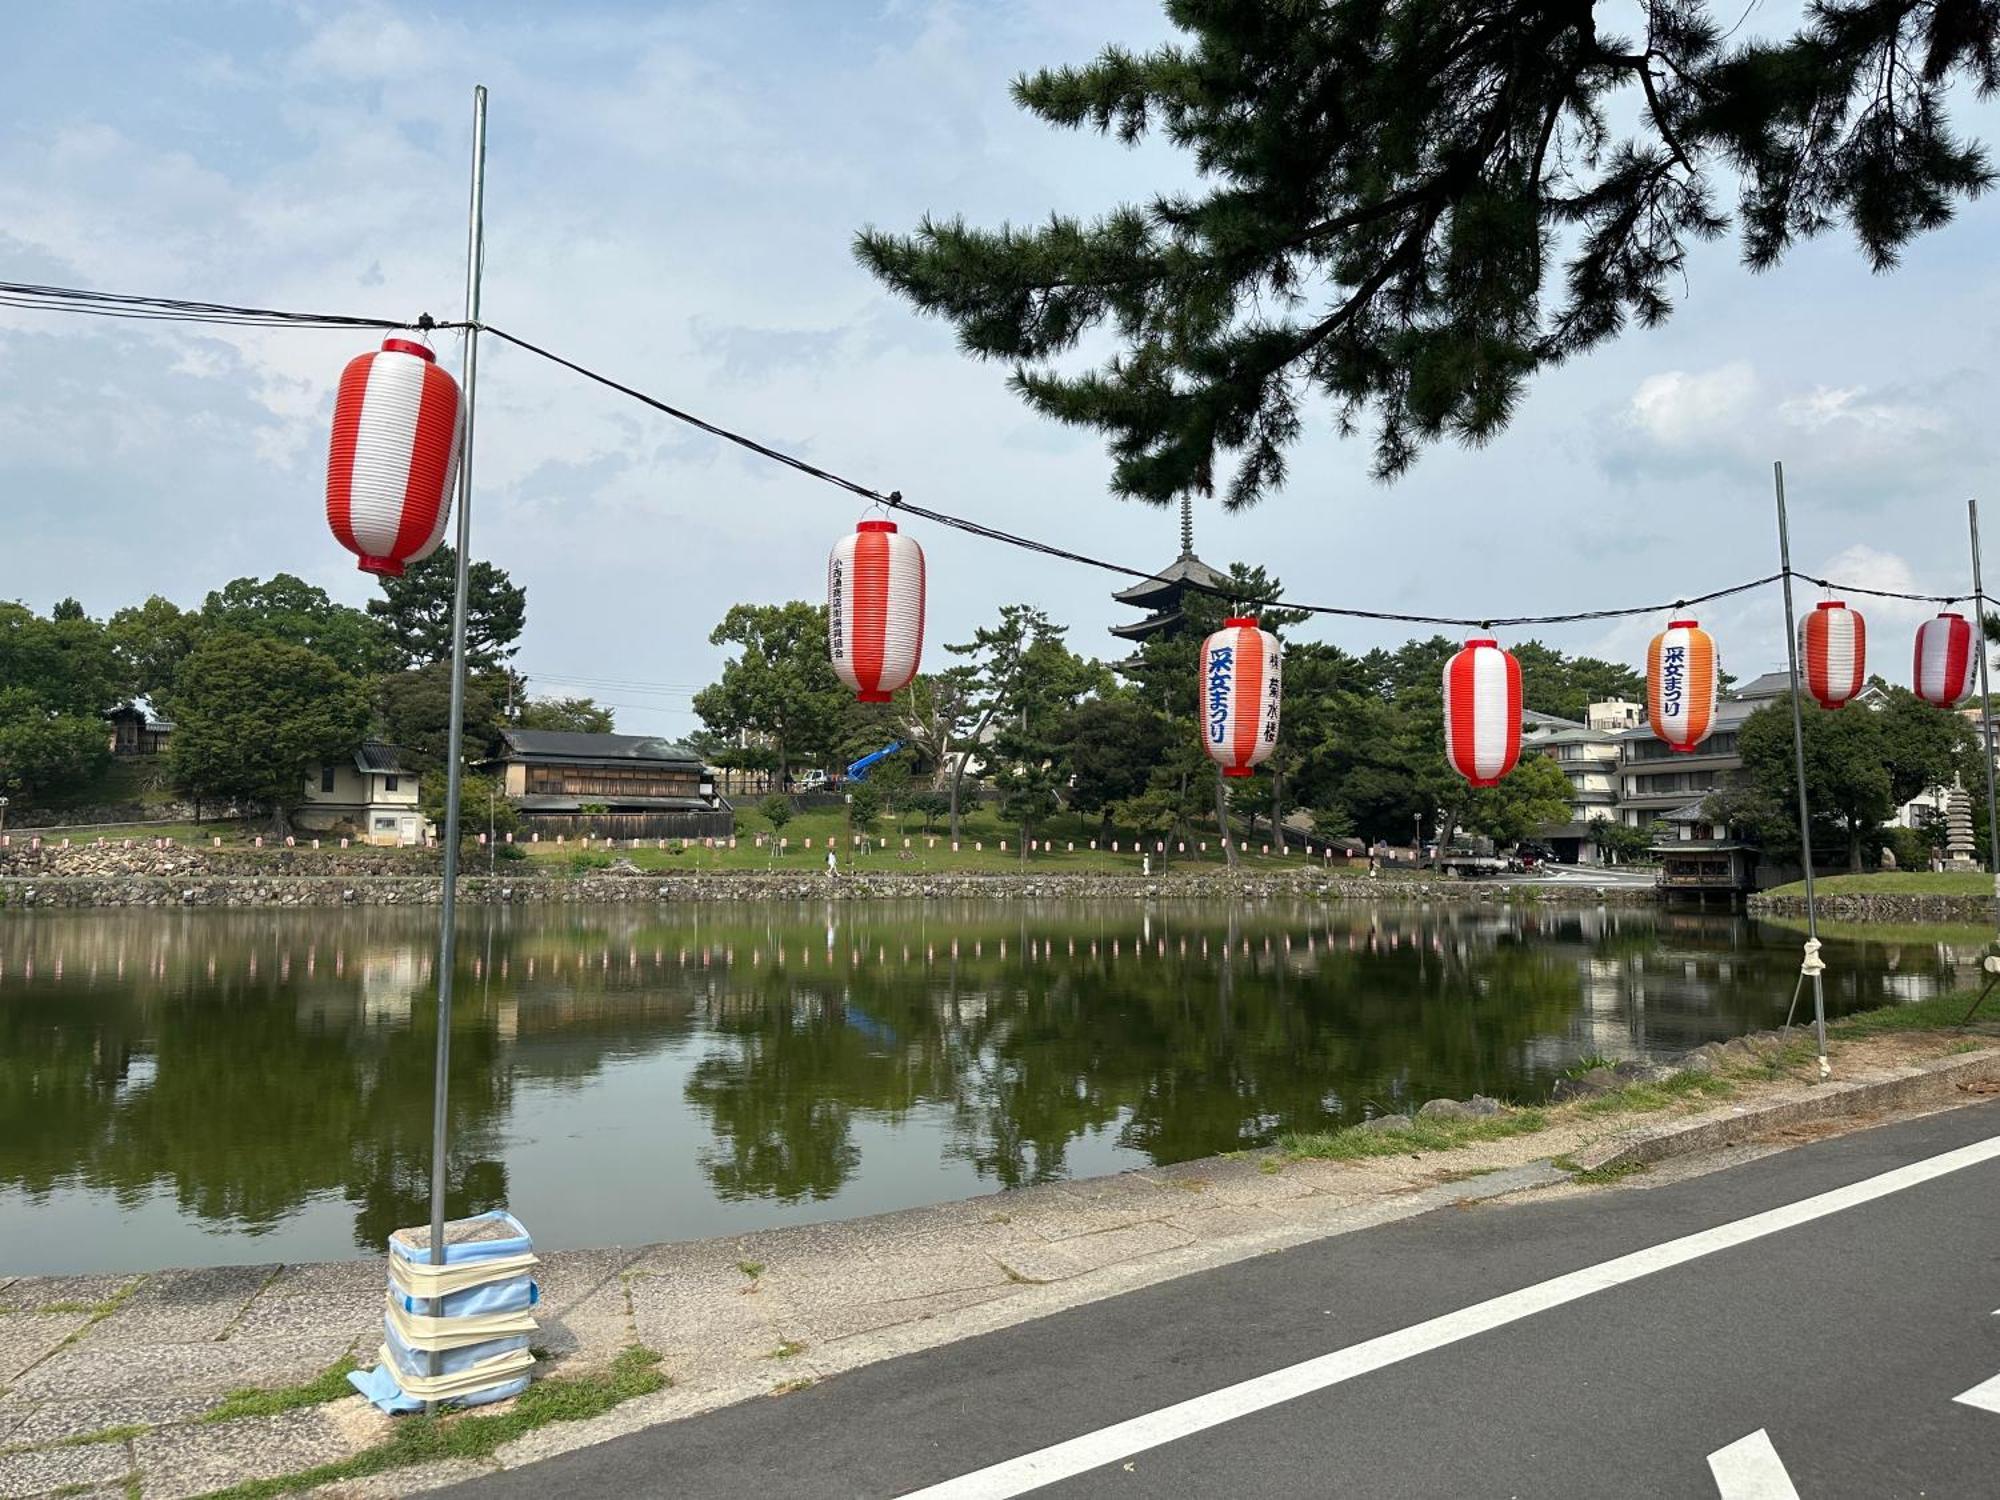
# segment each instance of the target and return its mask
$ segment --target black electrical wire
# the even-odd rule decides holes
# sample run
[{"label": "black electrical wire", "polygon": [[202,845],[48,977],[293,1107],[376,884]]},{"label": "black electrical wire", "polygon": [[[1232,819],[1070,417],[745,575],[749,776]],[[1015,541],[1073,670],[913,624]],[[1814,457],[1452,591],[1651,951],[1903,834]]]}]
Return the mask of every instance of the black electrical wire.
[{"label": "black electrical wire", "polygon": [[[703,418],[493,325],[434,320],[427,313],[413,320],[311,312],[0,281],[0,305],[114,318],[235,326],[444,331],[473,327],[702,431],[871,502],[967,534],[1140,581],[1159,580],[1159,573],[1117,563],[906,500],[898,490],[883,492]],[[1426,615],[1246,597],[1227,588],[1188,579],[1182,585],[1229,601],[1241,608],[1287,609],[1310,614],[1393,623],[1480,628],[1556,625],[1628,618],[1679,610],[1767,586],[1787,576],[1781,571],[1754,580],[1666,603],[1541,615],[1462,617]],[[1970,601],[1971,595],[1931,595],[1838,584],[1793,570],[1791,577],[1839,592],[1919,602],[1950,603]]]},{"label": "black electrical wire", "polygon": [[157,297],[28,283],[0,282],[0,305],[103,317],[245,326],[445,330],[465,327],[462,322],[439,322],[424,314],[416,319],[387,319],[347,314],[305,312],[185,299]]}]

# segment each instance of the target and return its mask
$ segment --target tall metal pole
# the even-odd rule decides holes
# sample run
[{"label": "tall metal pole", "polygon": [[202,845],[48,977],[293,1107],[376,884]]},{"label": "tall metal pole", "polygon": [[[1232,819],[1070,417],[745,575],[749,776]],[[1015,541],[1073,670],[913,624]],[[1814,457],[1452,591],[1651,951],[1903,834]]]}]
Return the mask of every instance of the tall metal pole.
[{"label": "tall metal pole", "polygon": [[1976,499],[1968,499],[1968,506],[1975,613],[1973,646],[1977,653],[1981,710],[1979,736],[1984,766],[1989,825],[1989,871],[1993,874],[1995,899],[2000,899],[2000,799],[1996,799],[1992,709],[1988,689],[1988,650],[1985,632],[1986,609],[1983,591],[1981,549]]},{"label": "tall metal pole", "polygon": [[[447,785],[437,988],[437,1026],[431,1180],[430,1259],[435,1266],[445,1261],[446,1174],[450,1032],[455,954],[456,887],[459,861],[463,739],[473,448],[481,284],[483,268],[483,185],[485,158],[487,90],[476,85],[474,97],[463,364],[464,413],[455,540],[456,572],[452,619],[452,667],[447,759]],[[437,1373],[438,1358],[431,1355],[432,1375]]]},{"label": "tall metal pole", "polygon": [[1782,462],[1773,463],[1783,588],[1799,811],[1799,826],[1808,923],[1805,970],[1811,974],[1814,1002],[1816,1044],[1820,1077],[1830,1074],[1827,1052],[1823,984],[1819,969],[1815,881],[1810,829],[1810,812],[1806,788],[1805,759],[1796,625],[1789,552],[1789,539]]}]

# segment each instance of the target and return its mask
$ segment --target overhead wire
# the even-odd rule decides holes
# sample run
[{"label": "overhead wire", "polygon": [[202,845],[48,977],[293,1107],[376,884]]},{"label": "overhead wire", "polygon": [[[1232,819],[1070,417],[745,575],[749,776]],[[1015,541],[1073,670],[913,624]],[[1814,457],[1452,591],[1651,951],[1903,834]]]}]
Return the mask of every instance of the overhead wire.
[{"label": "overhead wire", "polygon": [[[702,417],[492,324],[434,320],[426,313],[413,320],[302,311],[14,282],[0,282],[0,305],[114,318],[237,326],[402,329],[423,333],[474,328],[703,432],[880,506],[976,537],[1140,581],[1165,581],[1159,571],[1137,568],[910,501],[897,490],[882,491]],[[1180,579],[1182,586],[1247,607],[1380,622],[1487,629],[1609,621],[1679,610],[1765,587],[1786,577],[1782,570],[1755,579],[1669,602],[1534,615],[1443,616],[1249,597],[1237,590],[1196,579]],[[1917,602],[1952,603],[1972,600],[1972,594],[1924,594],[1837,583],[1793,569],[1791,577],[1836,591]],[[655,692],[648,684],[605,682],[611,691]]]}]

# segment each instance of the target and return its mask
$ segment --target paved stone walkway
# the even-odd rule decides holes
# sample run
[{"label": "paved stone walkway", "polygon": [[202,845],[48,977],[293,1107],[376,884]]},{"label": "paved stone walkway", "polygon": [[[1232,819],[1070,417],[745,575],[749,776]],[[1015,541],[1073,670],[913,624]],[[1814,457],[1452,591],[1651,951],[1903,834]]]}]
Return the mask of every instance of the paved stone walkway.
[{"label": "paved stone walkway", "polygon": [[[546,1254],[539,1269],[542,1375],[600,1366],[636,1342],[658,1352],[671,1386],[587,1421],[546,1425],[500,1449],[490,1465],[508,1467],[749,1397],[777,1395],[841,1371],[1243,1258],[1443,1206],[1568,1182],[1548,1159],[1613,1134],[1629,1139],[1658,1132],[1576,1114],[1542,1132],[1451,1151],[1343,1162],[1285,1161],[1266,1153],[1009,1192],[928,1209],[693,1243]],[[336,1461],[387,1440],[394,1423],[355,1396],[266,1416],[204,1421],[231,1390],[303,1385],[346,1356],[370,1364],[381,1333],[384,1265],[373,1260],[292,1266],[254,1265],[118,1276],[0,1279],[0,1500],[65,1494],[172,1500]],[[2000,1078],[2000,1051],[1879,1070],[1883,1083],[1928,1073],[1930,1108],[1973,1078]],[[478,1475],[483,1466],[456,1462],[330,1485],[322,1493],[343,1497],[396,1496]],[[1682,1123],[1754,1116],[1810,1091],[1787,1081]]]}]

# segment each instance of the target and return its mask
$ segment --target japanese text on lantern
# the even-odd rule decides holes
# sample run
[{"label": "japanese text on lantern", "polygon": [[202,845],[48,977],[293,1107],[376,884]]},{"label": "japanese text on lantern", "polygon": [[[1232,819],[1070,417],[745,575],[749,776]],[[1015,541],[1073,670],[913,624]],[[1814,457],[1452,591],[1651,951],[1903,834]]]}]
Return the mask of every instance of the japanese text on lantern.
[{"label": "japanese text on lantern", "polygon": [[1218,646],[1211,651],[1209,657],[1208,702],[1208,730],[1210,741],[1218,745],[1225,743],[1230,717],[1231,671],[1234,653],[1234,647]]},{"label": "japanese text on lantern", "polygon": [[1664,648],[1661,655],[1661,711],[1664,716],[1676,716],[1682,713],[1687,651],[1685,646],[1676,644]]}]

